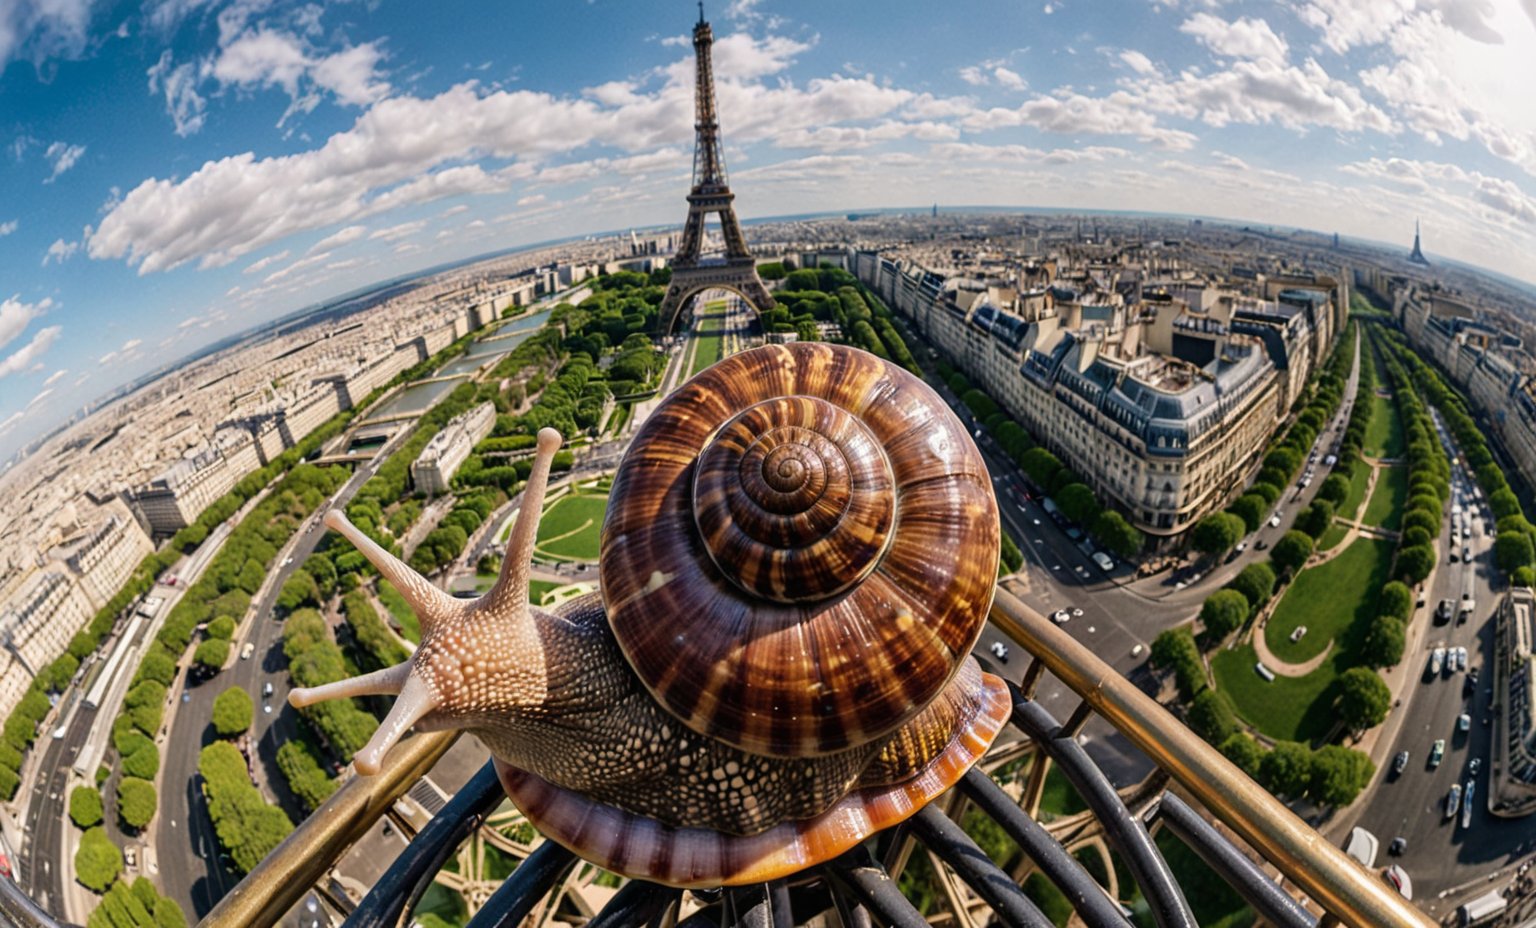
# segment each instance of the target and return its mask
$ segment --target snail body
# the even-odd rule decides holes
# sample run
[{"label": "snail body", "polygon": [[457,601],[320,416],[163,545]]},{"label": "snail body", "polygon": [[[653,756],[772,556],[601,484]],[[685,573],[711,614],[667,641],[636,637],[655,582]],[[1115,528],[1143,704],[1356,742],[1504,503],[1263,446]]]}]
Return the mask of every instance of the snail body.
[{"label": "snail body", "polygon": [[376,772],[386,749],[410,727],[471,729],[488,745],[508,794],[539,831],[608,870],[678,886],[754,883],[804,869],[911,815],[959,778],[990,745],[1011,711],[1005,684],[982,672],[969,653],[985,623],[998,563],[998,516],[985,467],[959,422],[926,386],[906,372],[856,349],[814,343],[755,348],[714,365],[672,394],[646,421],[617,472],[602,533],[601,591],[547,611],[527,605],[528,564],[557,433],[544,429],[498,583],[477,601],[458,600],[432,586],[331,511],[325,522],[345,534],[413,604],[421,619],[422,643],[408,662],[370,675],[290,694],[295,706],[340,696],[399,693],[389,716],[354,761],[359,773]]}]

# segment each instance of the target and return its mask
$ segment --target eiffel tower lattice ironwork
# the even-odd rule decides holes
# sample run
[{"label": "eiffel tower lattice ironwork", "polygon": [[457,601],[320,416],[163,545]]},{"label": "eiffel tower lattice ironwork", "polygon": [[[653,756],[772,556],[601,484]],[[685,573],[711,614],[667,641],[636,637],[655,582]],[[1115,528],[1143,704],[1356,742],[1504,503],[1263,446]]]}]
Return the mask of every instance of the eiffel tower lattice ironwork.
[{"label": "eiffel tower lattice ironwork", "polygon": [[[737,293],[761,313],[773,309],[774,301],[756,270],[753,256],[749,252],[732,204],[734,195],[729,188],[721,146],[711,61],[712,31],[700,2],[700,18],[693,31],[693,44],[696,54],[696,141],[692,188],[687,197],[689,210],[681,241],[672,262],[672,276],[658,314],[662,331],[671,331],[684,307],[693,296],[708,289],[724,289]],[[725,249],[724,260],[703,260],[701,254],[708,215],[717,214]]]}]

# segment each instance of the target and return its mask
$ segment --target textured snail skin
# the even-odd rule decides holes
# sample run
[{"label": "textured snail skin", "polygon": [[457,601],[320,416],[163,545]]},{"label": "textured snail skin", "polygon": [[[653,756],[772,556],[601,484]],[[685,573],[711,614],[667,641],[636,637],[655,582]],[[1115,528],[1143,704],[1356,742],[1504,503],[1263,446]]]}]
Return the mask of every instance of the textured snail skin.
[{"label": "textured snail skin", "polygon": [[[336,510],[325,515],[407,598],[419,615],[423,640],[407,663],[371,674],[289,694],[296,707],[346,695],[399,694],[391,712],[353,763],[360,774],[376,773],[388,748],[408,729],[470,729],[491,749],[508,793],[543,833],[614,872],[689,887],[768,879],[815,863],[910,815],[962,775],[990,744],[1010,712],[1006,686],[967,656],[985,618],[997,565],[997,514],[985,473],[968,438],[936,398],[913,393],[914,377],[855,350],[803,345],[787,355],[760,349],[745,353],[748,371],[789,367],[845,383],[829,397],[802,397],[718,419],[720,444],[695,450],[672,479],[714,513],[685,526],[712,586],[764,605],[779,620],[784,612],[814,620],[829,613],[845,622],[846,641],[801,637],[779,625],[758,636],[825,650],[824,696],[837,706],[869,698],[887,683],[899,694],[882,702],[912,704],[902,719],[831,738],[815,693],[794,703],[797,676],[746,662],[751,679],[732,687],[716,685],[702,706],[734,693],[762,706],[757,686],[779,687],[788,703],[776,711],[809,724],[810,738],[779,736],[778,743],[816,748],[797,756],[771,756],[695,730],[653,693],[614,625],[615,602],[588,595],[549,612],[527,604],[532,542],[559,433],[544,429],[497,585],[476,601],[459,600],[439,590],[358,531]],[[709,551],[738,551],[720,538],[742,514],[719,517],[732,504],[717,477],[695,474],[694,458],[717,465],[723,459],[777,468],[763,477],[778,533],[806,547],[807,535],[855,518],[859,543],[824,542],[820,556],[836,564],[815,574],[814,585],[832,589],[830,608],[786,584],[772,556],[744,581],[724,578]],[[653,570],[644,587],[627,586],[629,620],[671,627],[684,642],[701,637],[711,613],[670,597],[684,571]],[[658,470],[654,448],[688,431],[673,407],[700,403],[700,375],[654,413],[621,468],[612,496],[620,503]],[[861,430],[815,486],[812,503],[835,500],[813,515],[789,496],[808,468],[801,448],[820,444],[803,432],[831,422],[833,433]],[[646,553],[615,540],[612,507],[604,536],[603,588],[625,583],[613,555],[627,569]],[[950,463],[934,473],[896,457],[912,444]],[[895,420],[904,411],[913,429],[870,429],[865,421]],[[888,487],[892,502],[856,498],[871,486]],[[894,639],[894,657],[871,658],[873,643]],[[931,695],[908,678],[921,672],[937,677]],[[899,588],[895,579],[911,573],[930,587]],[[942,668],[930,671],[924,648],[943,651]],[[959,602],[933,606],[928,598],[949,593]],[[618,522],[635,533],[635,513],[625,512]],[[714,539],[702,539],[697,525],[714,525]],[[916,540],[917,553],[903,549],[904,535]],[[853,663],[876,661],[874,674]]]}]

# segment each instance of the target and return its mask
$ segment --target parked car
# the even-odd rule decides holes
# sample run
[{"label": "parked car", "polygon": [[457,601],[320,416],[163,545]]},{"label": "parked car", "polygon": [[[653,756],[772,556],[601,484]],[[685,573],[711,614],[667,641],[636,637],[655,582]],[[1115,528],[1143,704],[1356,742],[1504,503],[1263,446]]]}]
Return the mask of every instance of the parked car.
[{"label": "parked car", "polygon": [[1393,775],[1399,775],[1403,773],[1406,768],[1410,758],[1410,753],[1405,750],[1400,752],[1395,756],[1392,768]]},{"label": "parked car", "polygon": [[1446,798],[1444,816],[1447,819],[1453,819],[1455,816],[1460,806],[1461,794],[1461,788],[1460,784],[1453,784]]},{"label": "parked car", "polygon": [[1071,617],[1070,613],[1064,609],[1059,609],[1053,613],[1051,617],[1054,622],[1058,624],[1062,624],[1068,621]]},{"label": "parked car", "polygon": [[1390,856],[1401,856],[1406,852],[1407,846],[1406,838],[1402,836],[1396,836],[1389,845],[1388,852]]},{"label": "parked car", "polygon": [[1438,739],[1433,743],[1429,758],[1429,765],[1432,769],[1437,767],[1443,759],[1445,748],[1445,739]]},{"label": "parked car", "polygon": [[1467,670],[1468,666],[1468,652],[1467,648],[1463,646],[1459,646],[1456,650],[1457,656],[1457,670]]},{"label": "parked car", "polygon": [[1470,715],[1465,712],[1458,716],[1457,725],[1457,731],[1464,733],[1469,731],[1471,722]]},{"label": "parked car", "polygon": [[1282,514],[1278,509],[1272,516],[1269,521],[1269,525],[1272,527],[1277,527],[1281,524]]},{"label": "parked car", "polygon": [[1428,669],[1430,676],[1436,676],[1440,674],[1445,660],[1445,647],[1437,647],[1431,652]]},{"label": "parked car", "polygon": [[1467,768],[1469,777],[1476,777],[1480,772],[1483,760],[1479,757],[1475,757],[1470,760]]}]

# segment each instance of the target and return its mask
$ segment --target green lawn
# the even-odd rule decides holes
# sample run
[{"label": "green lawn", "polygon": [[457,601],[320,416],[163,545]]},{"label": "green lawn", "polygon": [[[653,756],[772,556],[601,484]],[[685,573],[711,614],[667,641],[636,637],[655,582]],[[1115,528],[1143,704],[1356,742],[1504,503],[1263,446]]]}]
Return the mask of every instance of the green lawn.
[{"label": "green lawn", "polygon": [[1316,550],[1321,551],[1327,551],[1337,546],[1345,538],[1349,531],[1348,527],[1338,522],[1334,522],[1326,529],[1324,535],[1317,541]]},{"label": "green lawn", "polygon": [[696,351],[689,375],[694,375],[718,361],[723,350],[723,338],[718,333],[723,326],[723,312],[726,305],[724,301],[715,301],[708,304],[700,315],[695,329]]},{"label": "green lawn", "polygon": [[601,527],[608,500],[606,492],[593,493],[584,490],[562,497],[544,512],[539,527],[535,545],[536,553],[552,559],[594,561],[598,559]]},{"label": "green lawn", "polygon": [[1372,468],[1361,460],[1355,464],[1354,470],[1350,478],[1349,492],[1344,501],[1337,509],[1336,514],[1341,517],[1353,520],[1358,513],[1360,506],[1364,502],[1370,474]]},{"label": "green lawn", "polygon": [[545,594],[563,585],[561,582],[535,579],[529,579],[529,601],[534,604],[540,605]]},{"label": "green lawn", "polygon": [[1273,682],[1264,680],[1256,672],[1257,655],[1251,645],[1243,645],[1232,649],[1219,651],[1211,659],[1216,686],[1230,697],[1239,715],[1263,733],[1277,739],[1307,741],[1327,735],[1335,721],[1332,700],[1320,698],[1329,691],[1336,676],[1344,669],[1338,649],[1314,671],[1303,677],[1276,676]]},{"label": "green lawn", "polygon": [[[1368,623],[1374,616],[1378,592],[1387,579],[1394,545],[1390,541],[1360,537],[1327,563],[1302,571],[1290,585],[1264,630],[1270,651],[1286,662],[1300,663],[1323,652],[1332,640],[1356,622]],[[1298,625],[1306,625],[1309,632],[1298,642],[1292,643],[1288,637]]]},{"label": "green lawn", "polygon": [[1405,465],[1379,468],[1377,483],[1367,506],[1362,520],[1364,524],[1375,526],[1391,531],[1396,531],[1400,525],[1403,507],[1406,501],[1408,469]]},{"label": "green lawn", "polygon": [[421,638],[419,620],[400,592],[388,581],[381,578],[377,584],[377,594],[379,599],[388,610],[396,623],[401,627],[403,637],[419,645]]},{"label": "green lawn", "polygon": [[1374,410],[1365,436],[1364,453],[1368,456],[1379,458],[1395,458],[1403,453],[1403,431],[1394,401],[1377,396],[1372,396]]}]

